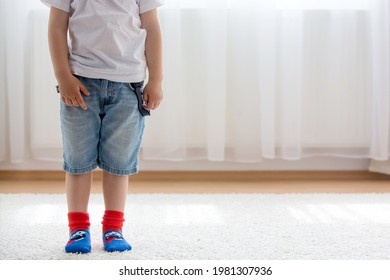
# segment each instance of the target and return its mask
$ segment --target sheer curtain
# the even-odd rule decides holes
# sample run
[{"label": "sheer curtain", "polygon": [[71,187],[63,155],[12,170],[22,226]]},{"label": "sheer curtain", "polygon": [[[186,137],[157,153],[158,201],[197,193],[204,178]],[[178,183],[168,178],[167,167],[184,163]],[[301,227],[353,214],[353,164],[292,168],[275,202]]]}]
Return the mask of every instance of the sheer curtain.
[{"label": "sheer curtain", "polygon": [[156,118],[150,122],[144,144],[144,158],[177,160],[190,159],[226,160],[253,162],[266,158],[298,159],[309,156],[326,155],[359,158],[388,159],[389,152],[389,2],[384,0],[358,1],[279,1],[275,0],[245,1],[167,1],[166,9],[160,15],[164,32],[165,44],[166,99],[163,108],[153,114]]},{"label": "sheer curtain", "polygon": [[[384,160],[389,159],[389,122],[390,88],[389,27],[390,17],[389,0],[295,0],[203,0],[165,0],[165,6],[159,10],[164,42],[164,102],[148,119],[141,154],[142,160],[155,160],[184,161],[198,159],[213,161],[258,162],[264,159],[299,159],[318,156]],[[0,161],[16,163],[28,160],[61,162],[61,139],[58,115],[59,99],[54,91],[55,81],[52,73],[47,44],[47,29],[48,9],[37,0],[0,0],[0,62]]]}]

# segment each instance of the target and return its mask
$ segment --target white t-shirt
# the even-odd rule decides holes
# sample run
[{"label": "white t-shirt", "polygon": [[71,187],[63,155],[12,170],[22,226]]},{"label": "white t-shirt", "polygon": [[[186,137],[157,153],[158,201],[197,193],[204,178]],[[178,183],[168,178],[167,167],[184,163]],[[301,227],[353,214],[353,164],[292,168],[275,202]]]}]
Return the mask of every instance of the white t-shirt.
[{"label": "white t-shirt", "polygon": [[105,79],[118,82],[140,82],[146,78],[146,70],[145,45],[146,31],[140,28],[141,22],[139,15],[156,8],[162,5],[163,0],[40,0],[47,5],[55,7],[69,13],[69,63],[71,70],[74,74],[90,78]]}]

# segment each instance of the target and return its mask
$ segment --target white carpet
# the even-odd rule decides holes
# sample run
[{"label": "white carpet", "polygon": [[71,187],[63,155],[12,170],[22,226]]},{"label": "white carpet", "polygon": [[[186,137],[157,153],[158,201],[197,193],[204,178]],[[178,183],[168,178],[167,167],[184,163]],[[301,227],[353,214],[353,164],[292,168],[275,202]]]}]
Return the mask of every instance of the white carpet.
[{"label": "white carpet", "polygon": [[302,194],[268,195],[257,194],[197,195],[128,195],[124,234],[134,248],[132,252],[108,254],[103,251],[101,243],[101,219],[104,209],[101,193],[92,195],[90,202],[91,230],[93,247],[91,255],[71,255],[63,253],[63,247],[67,240],[66,200],[64,195],[9,195],[1,194],[0,200],[0,259],[128,259],[147,260],[198,259],[202,260],[213,259],[269,259],[306,259],[390,259],[390,194]]}]

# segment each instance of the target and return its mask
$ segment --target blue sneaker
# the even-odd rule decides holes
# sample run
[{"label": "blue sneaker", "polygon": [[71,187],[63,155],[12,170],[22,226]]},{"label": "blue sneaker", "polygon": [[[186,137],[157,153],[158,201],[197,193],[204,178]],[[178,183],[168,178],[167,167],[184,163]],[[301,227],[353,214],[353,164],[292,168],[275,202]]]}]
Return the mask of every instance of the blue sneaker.
[{"label": "blue sneaker", "polygon": [[119,252],[128,251],[132,249],[132,248],[128,242],[124,239],[121,231],[109,230],[110,231],[106,231],[103,235],[103,242],[105,251],[110,252]]},{"label": "blue sneaker", "polygon": [[65,252],[68,253],[90,253],[91,251],[91,241],[90,234],[89,230],[76,230],[70,234],[69,240],[65,247]]}]

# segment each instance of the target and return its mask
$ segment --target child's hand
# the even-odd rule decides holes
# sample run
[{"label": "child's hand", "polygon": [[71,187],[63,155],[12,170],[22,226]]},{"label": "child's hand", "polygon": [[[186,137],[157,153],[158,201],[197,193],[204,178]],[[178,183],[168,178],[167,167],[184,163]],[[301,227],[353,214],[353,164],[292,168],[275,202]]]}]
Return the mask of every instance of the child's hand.
[{"label": "child's hand", "polygon": [[81,94],[82,93],[87,96],[90,96],[90,94],[86,88],[75,76],[71,75],[70,75],[59,81],[59,88],[60,93],[63,103],[67,105],[68,106],[72,106],[76,107],[81,106],[83,110],[87,110],[87,107],[85,103]]},{"label": "child's hand", "polygon": [[143,93],[143,98],[147,104],[143,107],[148,110],[152,110],[156,109],[159,105],[163,97],[161,82],[157,82],[149,81],[147,85],[145,87]]}]

